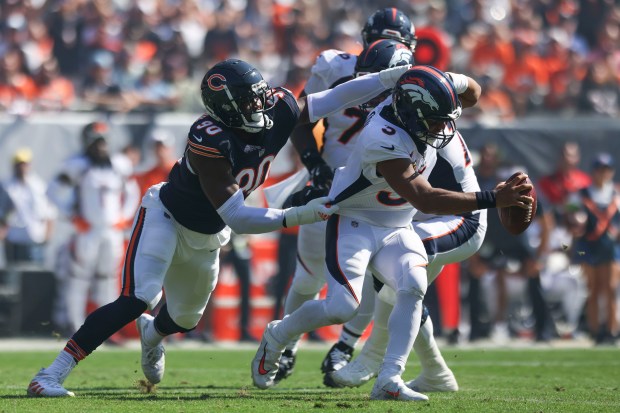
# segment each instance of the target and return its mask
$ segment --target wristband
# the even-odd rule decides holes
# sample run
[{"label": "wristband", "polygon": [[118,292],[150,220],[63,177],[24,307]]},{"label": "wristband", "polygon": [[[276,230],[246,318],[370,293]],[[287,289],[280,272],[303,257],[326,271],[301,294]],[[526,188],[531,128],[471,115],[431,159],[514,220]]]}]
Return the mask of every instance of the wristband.
[{"label": "wristband", "polygon": [[478,209],[487,209],[496,207],[496,195],[495,191],[481,191],[475,192],[476,200]]}]

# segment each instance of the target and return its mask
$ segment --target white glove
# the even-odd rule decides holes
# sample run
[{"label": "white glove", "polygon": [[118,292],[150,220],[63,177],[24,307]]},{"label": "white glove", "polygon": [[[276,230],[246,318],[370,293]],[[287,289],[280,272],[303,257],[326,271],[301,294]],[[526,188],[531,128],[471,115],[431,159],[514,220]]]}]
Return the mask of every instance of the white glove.
[{"label": "white glove", "polygon": [[320,197],[322,198],[317,198],[300,207],[295,207],[286,209],[284,215],[284,226],[288,228],[292,227],[326,220],[340,208],[336,205],[329,205],[330,199],[327,197]]},{"label": "white glove", "polygon": [[383,86],[387,89],[392,89],[395,85],[399,78],[407,71],[411,68],[411,65],[405,65],[403,66],[398,66],[382,70],[378,74],[379,80]]}]

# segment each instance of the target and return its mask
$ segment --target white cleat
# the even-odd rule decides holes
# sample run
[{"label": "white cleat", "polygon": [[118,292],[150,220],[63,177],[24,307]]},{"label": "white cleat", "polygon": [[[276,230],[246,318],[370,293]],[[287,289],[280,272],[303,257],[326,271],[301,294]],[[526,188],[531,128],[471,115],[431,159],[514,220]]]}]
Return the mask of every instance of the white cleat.
[{"label": "white cleat", "polygon": [[407,387],[400,376],[394,376],[383,379],[379,378],[375,383],[370,396],[371,400],[389,400],[412,401],[428,401],[428,397],[425,395],[412,390]]},{"label": "white cleat", "polygon": [[356,359],[339,370],[332,372],[327,375],[326,380],[329,378],[334,385],[330,387],[358,387],[369,381],[378,374],[380,368],[381,362],[372,360],[358,355]]},{"label": "white cleat", "polygon": [[264,332],[260,345],[252,362],[251,369],[253,382],[255,386],[261,389],[267,389],[272,387],[277,383],[275,379],[278,372],[280,358],[285,348],[285,344],[279,343],[272,334],[272,329],[282,320],[275,320],[268,324]]},{"label": "white cleat", "polygon": [[144,339],[144,335],[147,327],[149,324],[154,322],[154,317],[148,314],[142,314],[136,321],[138,331],[141,338],[141,349],[142,347],[141,361],[142,369],[145,376],[152,384],[160,383],[163,378],[165,370],[165,350],[163,344],[161,343],[156,346],[152,346],[146,343]]},{"label": "white cleat", "polygon": [[74,393],[65,389],[62,385],[64,378],[49,372],[46,369],[42,368],[35,376],[30,383],[27,390],[27,395],[31,397],[75,397]]},{"label": "white cleat", "polygon": [[437,374],[431,374],[423,372],[413,380],[406,382],[406,386],[415,391],[422,392],[456,392],[459,388],[455,377],[452,371],[448,368],[442,370]]}]

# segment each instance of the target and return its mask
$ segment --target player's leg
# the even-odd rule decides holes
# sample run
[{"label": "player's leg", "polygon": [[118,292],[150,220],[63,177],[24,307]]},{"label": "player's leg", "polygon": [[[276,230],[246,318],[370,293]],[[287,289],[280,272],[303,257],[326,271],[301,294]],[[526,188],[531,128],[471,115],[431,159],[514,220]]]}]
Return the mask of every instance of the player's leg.
[{"label": "player's leg", "polygon": [[422,242],[412,229],[402,229],[392,237],[386,241],[384,246],[374,256],[371,264],[373,273],[383,282],[395,289],[396,293],[396,303],[388,321],[389,338],[383,362],[371,394],[371,399],[428,400],[426,396],[409,389],[404,383],[401,376],[404,371],[407,359],[420,329],[422,314],[422,301],[427,288],[427,276],[426,272],[427,258]]},{"label": "player's leg", "polygon": [[41,370],[33,379],[28,388],[28,394],[32,396],[57,397],[74,395],[62,386],[63,382],[76,365],[112,335],[127,324],[140,316],[148,307],[153,308],[160,299],[164,277],[176,248],[176,231],[169,217],[165,216],[163,210],[140,208],[135,220],[132,234],[125,258],[123,269],[123,286],[120,297],[114,301],[96,310],[87,317],[84,323],[72,337],[50,366]]},{"label": "player's leg", "polygon": [[66,310],[69,330],[71,334],[75,333],[84,322],[86,315],[86,309],[89,296],[89,291],[95,275],[97,255],[98,255],[100,240],[98,234],[92,231],[75,234],[68,246],[72,251],[69,256],[69,262],[67,278],[64,287],[66,290],[64,296],[66,299]]},{"label": "player's leg", "polygon": [[[325,284],[324,266],[325,258],[325,234],[326,222],[316,222],[318,223],[300,226],[298,237],[297,260],[293,279],[285,300],[284,309],[284,315],[291,314],[307,301],[316,299],[320,291]],[[283,353],[276,378],[276,382],[281,380],[291,375],[295,364],[296,355],[301,336],[296,336],[287,344]]]},{"label": "player's leg", "polygon": [[362,335],[372,320],[375,302],[374,297],[373,276],[367,272],[365,277],[362,296],[364,297],[361,302],[357,313],[355,317],[343,325],[339,339],[330,349],[327,354],[322,363],[321,369],[324,374],[324,385],[331,387],[333,383],[329,378],[329,373],[339,370],[348,364],[352,357],[354,349]]},{"label": "player's leg", "polygon": [[308,301],[281,321],[273,321],[267,326],[260,346],[252,364],[252,374],[255,385],[260,388],[273,387],[281,354],[290,340],[304,333],[324,326],[346,322],[356,314],[362,295],[362,290],[365,271],[376,244],[371,226],[360,222],[354,222],[349,218],[335,215],[328,220],[326,235],[326,269],[329,273],[328,282],[328,293],[325,300],[314,300]]}]

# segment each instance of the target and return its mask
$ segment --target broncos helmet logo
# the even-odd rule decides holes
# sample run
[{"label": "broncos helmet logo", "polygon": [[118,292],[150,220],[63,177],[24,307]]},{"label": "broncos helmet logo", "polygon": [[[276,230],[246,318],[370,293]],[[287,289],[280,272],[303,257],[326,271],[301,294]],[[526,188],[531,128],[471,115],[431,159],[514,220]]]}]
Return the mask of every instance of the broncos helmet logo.
[{"label": "broncos helmet logo", "polygon": [[399,44],[393,54],[391,58],[388,66],[390,68],[403,65],[407,65],[412,63],[412,54],[410,50],[405,45]]},{"label": "broncos helmet logo", "polygon": [[439,105],[429,91],[421,86],[413,83],[406,83],[401,86],[402,89],[406,91],[411,98],[411,102],[421,101],[430,107],[434,111],[439,109]]}]

